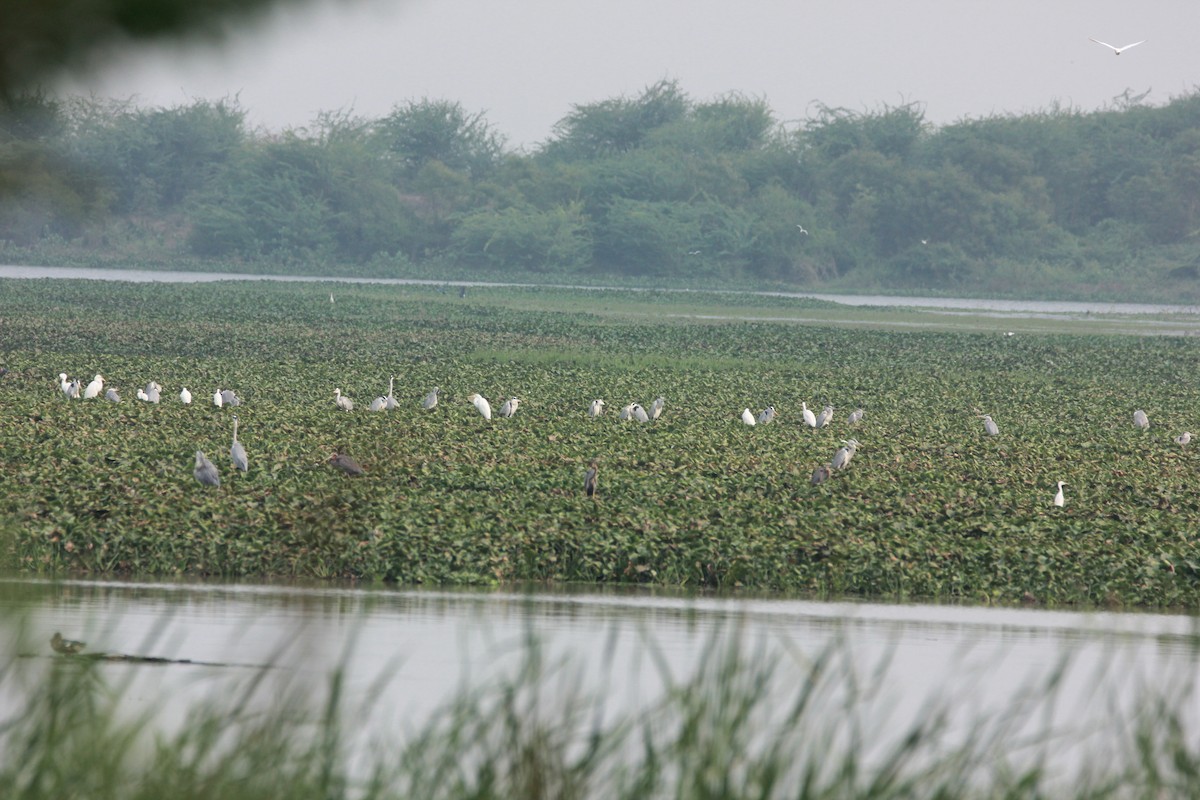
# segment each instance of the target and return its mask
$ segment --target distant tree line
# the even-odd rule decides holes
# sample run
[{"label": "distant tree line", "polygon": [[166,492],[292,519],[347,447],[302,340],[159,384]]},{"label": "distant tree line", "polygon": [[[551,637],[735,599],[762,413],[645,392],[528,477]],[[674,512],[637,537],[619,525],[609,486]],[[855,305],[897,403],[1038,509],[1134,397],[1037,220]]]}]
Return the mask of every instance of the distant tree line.
[{"label": "distant tree line", "polygon": [[572,107],[546,142],[528,151],[511,148],[485,117],[449,100],[406,101],[380,120],[326,112],[305,128],[274,134],[251,129],[237,101],[200,101],[174,108],[139,108],[128,102],[58,99],[31,91],[14,98],[0,116],[0,242],[33,249],[49,241],[95,250],[245,262],[369,264],[455,263],[484,274],[516,271],[568,277],[587,271],[616,275],[816,283],[860,275],[884,286],[969,286],[1021,279],[1032,271],[1082,280],[1135,272],[1165,281],[1195,279],[1200,252],[1200,93],[1152,107],[1126,95],[1105,111],[1086,112],[1065,108],[931,125],[916,102],[864,111],[820,107],[803,123],[782,125],[765,100],[734,94],[697,102],[669,79],[638,94]]}]

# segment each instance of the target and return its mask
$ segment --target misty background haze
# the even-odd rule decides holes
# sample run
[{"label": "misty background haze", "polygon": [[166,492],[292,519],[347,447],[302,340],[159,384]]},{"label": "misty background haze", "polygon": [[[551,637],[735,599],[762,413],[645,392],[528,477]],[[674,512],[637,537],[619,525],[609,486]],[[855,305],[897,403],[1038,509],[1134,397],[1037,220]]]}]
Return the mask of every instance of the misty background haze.
[{"label": "misty background haze", "polygon": [[[663,78],[675,80],[695,98],[708,98],[734,91],[766,99],[782,122],[810,118],[815,103],[860,110],[912,102],[922,103],[927,120],[940,125],[964,118],[1034,111],[1057,104],[1089,111],[1107,106],[1127,89],[1156,105],[1193,90],[1198,80],[1193,38],[1200,16],[1200,4],[1176,0],[1137,5],[1113,0],[985,4],[946,0],[916,0],[912,2],[717,2],[713,0],[612,0],[601,3],[475,0],[344,0],[277,5],[253,22],[240,17],[228,21],[224,39],[108,47],[60,83],[57,91],[134,99],[141,106],[166,106],[236,96],[250,123],[276,130],[307,125],[320,111],[345,110],[367,117],[383,116],[396,104],[423,97],[450,99],[482,113],[511,146],[532,146],[551,138],[553,127],[573,106],[638,92]],[[1121,45],[1145,39],[1147,44],[1117,57],[1087,37]]]}]

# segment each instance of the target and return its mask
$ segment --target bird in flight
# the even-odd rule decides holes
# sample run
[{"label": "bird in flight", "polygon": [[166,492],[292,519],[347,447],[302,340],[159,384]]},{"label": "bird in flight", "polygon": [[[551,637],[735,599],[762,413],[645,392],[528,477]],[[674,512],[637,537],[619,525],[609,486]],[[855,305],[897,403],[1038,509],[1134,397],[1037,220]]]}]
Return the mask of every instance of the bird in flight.
[{"label": "bird in flight", "polygon": [[1095,43],[1100,44],[1114,51],[1114,54],[1118,56],[1124,51],[1141,44],[1147,40],[1143,40],[1119,47],[1114,46],[1105,42],[1089,37],[1089,40]]}]

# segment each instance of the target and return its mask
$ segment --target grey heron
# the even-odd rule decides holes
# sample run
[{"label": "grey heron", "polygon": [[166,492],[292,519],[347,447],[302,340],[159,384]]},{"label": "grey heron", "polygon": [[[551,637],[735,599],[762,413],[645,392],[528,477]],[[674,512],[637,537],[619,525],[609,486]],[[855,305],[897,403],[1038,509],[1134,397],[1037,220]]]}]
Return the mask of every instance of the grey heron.
[{"label": "grey heron", "polygon": [[328,463],[348,475],[352,477],[362,476],[366,472],[354,459],[347,455],[335,452],[331,456]]},{"label": "grey heron", "polygon": [[849,416],[847,421],[851,424],[856,424],[862,420],[865,412],[863,408],[856,408]]},{"label": "grey heron", "polygon": [[859,446],[858,440],[853,439],[844,441],[844,446],[837,451],[830,463],[830,468],[835,470],[845,468],[853,458]]},{"label": "grey heron", "polygon": [[776,417],[776,412],[773,406],[768,406],[757,417],[757,423],[762,424],[770,423]]},{"label": "grey heron", "polygon": [[112,402],[117,403],[121,402],[121,399],[116,389],[111,387],[109,387],[106,391],[105,395],[106,399]]},{"label": "grey heron", "polygon": [[441,388],[436,387],[426,395],[422,402],[422,408],[426,410],[430,410],[436,407],[438,403],[438,396]]},{"label": "grey heron", "polygon": [[235,413],[233,416],[233,437],[230,452],[233,463],[236,468],[244,472],[248,471],[248,461],[246,452],[244,446],[237,440],[238,422],[238,418]]},{"label": "grey heron", "polygon": [[220,486],[220,478],[216,467],[206,456],[203,451],[197,450],[195,454],[195,464],[193,474],[196,480],[204,485],[211,486]]},{"label": "grey heron", "polygon": [[1136,409],[1133,415],[1133,422],[1136,427],[1143,430],[1148,430],[1150,426],[1147,414],[1141,409]]},{"label": "grey heron", "polygon": [[233,390],[225,389],[220,391],[224,405],[227,405],[231,407],[236,407],[241,405],[241,401]]},{"label": "grey heron", "polygon": [[657,420],[661,415],[664,409],[665,403],[665,397],[659,395],[653,402],[650,409],[649,414],[650,419]]},{"label": "grey heron", "polygon": [[633,418],[639,422],[644,423],[649,422],[649,416],[644,408],[640,404],[634,403],[631,408],[631,414]]},{"label": "grey heron", "polygon": [[595,418],[602,415],[605,404],[604,399],[594,399],[589,407],[588,412],[589,417]]},{"label": "grey heron", "polygon": [[815,427],[820,428],[828,424],[833,419],[834,410],[831,405],[826,405],[816,419],[816,423]]},{"label": "grey heron", "polygon": [[354,406],[353,401],[349,398],[343,395],[340,388],[335,388],[335,403],[338,408],[348,412],[353,410]]},{"label": "grey heron", "polygon": [[584,490],[587,497],[595,497],[598,490],[598,459],[593,459],[585,475],[584,486]]},{"label": "grey heron", "polygon": [[815,468],[811,476],[810,483],[813,485],[818,485],[829,479],[832,473],[831,471],[831,467],[826,465],[820,465]]},{"label": "grey heron", "polygon": [[1186,431],[1174,439],[1175,443],[1179,444],[1180,446],[1185,448],[1190,442],[1192,437],[1191,433]]},{"label": "grey heron", "polygon": [[371,403],[369,407],[369,411],[375,412],[384,411],[386,408],[387,399],[382,396],[377,396]]},{"label": "grey heron", "polygon": [[501,417],[510,418],[515,415],[519,405],[519,400],[517,397],[513,397],[504,402],[498,412]]}]

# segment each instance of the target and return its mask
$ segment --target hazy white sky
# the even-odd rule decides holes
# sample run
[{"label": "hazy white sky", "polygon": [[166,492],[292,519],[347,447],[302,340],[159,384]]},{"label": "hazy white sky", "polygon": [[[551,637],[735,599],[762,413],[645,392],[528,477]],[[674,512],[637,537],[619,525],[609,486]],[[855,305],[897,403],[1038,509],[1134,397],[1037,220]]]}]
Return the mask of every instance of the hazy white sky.
[{"label": "hazy white sky", "polygon": [[[1200,82],[1200,62],[1196,50],[1200,3],[1195,0],[1008,0],[584,0],[317,0],[275,11],[255,25],[241,25],[224,43],[127,49],[71,78],[66,89],[134,99],[142,106],[170,106],[237,95],[252,124],[275,129],[304,126],[320,111],[347,110],[369,118],[385,116],[398,103],[423,97],[460,101],[468,111],[481,112],[513,146],[538,144],[551,136],[553,125],[576,105],[636,93],[662,78],[675,78],[690,96],[701,101],[732,91],[765,98],[782,121],[811,117],[813,102],[859,110],[917,100],[933,122],[1044,108],[1055,102],[1085,109],[1100,108],[1128,88],[1156,103],[1193,91]],[[1148,42],[1119,56],[1087,40],[1090,36],[1119,46],[1145,38]]]}]

